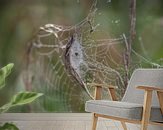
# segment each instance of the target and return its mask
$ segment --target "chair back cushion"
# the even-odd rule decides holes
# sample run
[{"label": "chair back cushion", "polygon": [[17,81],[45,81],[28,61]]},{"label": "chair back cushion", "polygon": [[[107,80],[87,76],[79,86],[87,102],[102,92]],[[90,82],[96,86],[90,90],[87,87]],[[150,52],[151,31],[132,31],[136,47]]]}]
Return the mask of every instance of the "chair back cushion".
[{"label": "chair back cushion", "polygon": [[[147,86],[163,88],[163,69],[159,68],[161,69],[136,69],[133,73],[129,82],[127,89],[123,98],[122,101],[128,102],[135,103],[143,104],[144,98],[144,91],[139,89],[136,89],[137,86]],[[156,92],[154,92],[152,102],[152,106],[159,106],[158,98]]]}]

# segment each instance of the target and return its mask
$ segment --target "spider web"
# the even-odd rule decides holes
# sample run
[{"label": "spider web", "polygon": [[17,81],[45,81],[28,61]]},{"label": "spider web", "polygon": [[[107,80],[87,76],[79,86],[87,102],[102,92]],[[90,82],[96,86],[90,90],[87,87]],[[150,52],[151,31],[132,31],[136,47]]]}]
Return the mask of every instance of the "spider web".
[{"label": "spider web", "polygon": [[[97,0],[93,4],[89,14],[84,20],[77,24],[72,26],[66,26],[51,24],[47,24],[41,27],[38,32],[34,37],[29,44],[28,50],[27,52],[28,56],[27,63],[27,72],[25,78],[26,89],[38,91],[43,92],[45,96],[44,95],[43,99],[36,105],[44,111],[62,112],[64,111],[75,112],[84,111],[84,104],[87,99],[93,98],[94,92],[94,88],[87,83],[99,83],[107,85],[113,85],[118,87],[117,92],[118,97],[121,98],[126,87],[124,83],[125,71],[123,62],[123,58],[125,47],[126,38],[125,33],[116,38],[96,39],[96,35],[100,33],[99,24],[96,24],[94,19],[97,11],[96,4]],[[142,67],[142,64],[146,64],[155,67],[162,67],[158,64],[154,63],[142,56],[132,49],[132,54],[134,58],[132,61],[130,69],[130,74],[135,68]],[[108,91],[109,90],[105,89],[102,91],[103,99],[111,99],[108,95]]]}]

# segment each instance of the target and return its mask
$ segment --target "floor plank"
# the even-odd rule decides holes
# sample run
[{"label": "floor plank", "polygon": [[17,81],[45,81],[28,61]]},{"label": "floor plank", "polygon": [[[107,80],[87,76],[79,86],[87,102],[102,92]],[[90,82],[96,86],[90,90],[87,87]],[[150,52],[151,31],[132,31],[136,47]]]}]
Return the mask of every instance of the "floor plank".
[{"label": "floor plank", "polygon": [[[89,113],[4,113],[6,114],[1,114],[0,119],[0,124],[2,124],[5,122],[12,122],[16,124],[20,129],[21,130],[91,130],[91,123],[92,115]],[[120,123],[114,121],[101,118],[100,117],[98,122],[97,129],[98,130],[123,130],[120,124]]]}]

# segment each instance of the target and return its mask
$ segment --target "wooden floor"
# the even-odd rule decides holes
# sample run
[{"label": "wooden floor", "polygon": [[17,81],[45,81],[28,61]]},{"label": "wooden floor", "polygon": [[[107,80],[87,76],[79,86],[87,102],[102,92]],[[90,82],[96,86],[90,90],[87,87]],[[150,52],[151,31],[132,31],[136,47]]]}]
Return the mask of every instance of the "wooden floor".
[{"label": "wooden floor", "polygon": [[[4,114],[0,115],[0,124],[4,123],[5,122],[12,122],[16,124],[19,128],[21,130],[91,130],[91,114],[87,113],[46,113],[6,113],[8,114]],[[113,121],[100,118],[100,121],[99,119],[97,130],[123,130],[120,123],[118,122]]]}]

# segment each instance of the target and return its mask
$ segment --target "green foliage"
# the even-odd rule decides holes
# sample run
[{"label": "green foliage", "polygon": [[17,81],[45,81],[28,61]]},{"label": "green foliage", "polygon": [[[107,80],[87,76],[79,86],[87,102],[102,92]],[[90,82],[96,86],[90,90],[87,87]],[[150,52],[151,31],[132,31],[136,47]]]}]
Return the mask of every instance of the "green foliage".
[{"label": "green foliage", "polygon": [[13,96],[13,97],[10,102],[6,104],[1,107],[0,108],[0,113],[2,113],[6,111],[12,107],[17,106],[18,106],[30,103],[32,102],[39,97],[43,95],[42,93],[30,92],[26,92],[28,91],[24,92],[21,92]]},{"label": "green foliage", "polygon": [[[13,96],[13,97],[10,102],[6,104],[1,107],[0,108],[0,114],[5,112],[11,108],[12,107],[18,106],[30,103],[32,102],[39,97],[43,95],[42,93],[31,92],[25,91],[26,92],[21,92]],[[5,82],[6,78],[11,72],[12,69],[14,65],[15,64],[11,63],[7,65],[1,69],[0,70],[0,89],[4,87],[5,86]],[[8,123],[6,123],[2,126],[0,126],[0,130],[19,130],[14,124]]]},{"label": "green foliage", "polygon": [[22,105],[33,102],[34,100],[43,95],[42,93],[30,92],[21,92],[19,93],[13,97],[13,100],[12,98],[11,102],[13,106]]},{"label": "green foliage", "polygon": [[10,123],[6,123],[2,126],[0,126],[0,130],[19,130],[14,124]]},{"label": "green foliage", "polygon": [[10,74],[12,69],[14,65],[15,64],[11,63],[9,64],[4,67],[0,69],[0,89],[2,89],[5,85],[5,81],[6,77]]}]

